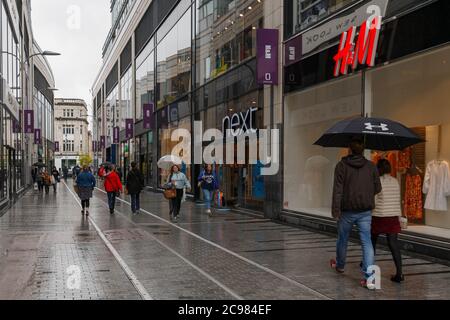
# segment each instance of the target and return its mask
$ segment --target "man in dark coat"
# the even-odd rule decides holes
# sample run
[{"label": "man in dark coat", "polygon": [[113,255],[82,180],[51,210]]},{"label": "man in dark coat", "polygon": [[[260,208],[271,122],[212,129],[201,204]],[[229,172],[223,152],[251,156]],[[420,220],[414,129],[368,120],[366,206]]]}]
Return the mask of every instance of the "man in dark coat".
[{"label": "man in dark coat", "polygon": [[131,169],[127,176],[126,183],[126,187],[127,191],[130,195],[131,199],[131,207],[133,214],[138,214],[140,210],[140,193],[144,188],[145,184],[144,182],[144,178],[142,174],[137,167],[137,163],[133,162],[131,164]]},{"label": "man in dark coat", "polygon": [[375,206],[375,195],[381,192],[381,184],[378,172],[375,165],[363,156],[364,146],[363,141],[359,138],[353,138],[349,146],[350,152],[349,156],[345,157],[336,165],[334,179],[332,206],[332,214],[335,219],[338,219],[338,236],[336,261],[332,260],[331,263],[333,268],[340,273],[344,272],[347,250],[348,239],[353,225],[357,225],[359,232],[363,254],[362,269],[365,275],[364,285],[368,285],[365,281],[372,274],[367,271],[369,267],[374,265],[374,252],[371,240],[371,212]]}]

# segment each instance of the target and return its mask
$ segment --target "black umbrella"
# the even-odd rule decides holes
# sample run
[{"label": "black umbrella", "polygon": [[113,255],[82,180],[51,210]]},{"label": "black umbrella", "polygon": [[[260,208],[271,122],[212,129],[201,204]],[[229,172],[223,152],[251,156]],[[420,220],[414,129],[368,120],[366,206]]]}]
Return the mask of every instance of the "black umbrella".
[{"label": "black umbrella", "polygon": [[344,120],[337,123],[323,134],[314,144],[326,147],[330,147],[347,148],[352,138],[357,137],[361,138],[364,142],[367,149],[383,151],[394,150],[402,150],[410,146],[418,143],[425,142],[421,137],[405,126],[397,122],[381,118],[376,118],[361,117]]}]

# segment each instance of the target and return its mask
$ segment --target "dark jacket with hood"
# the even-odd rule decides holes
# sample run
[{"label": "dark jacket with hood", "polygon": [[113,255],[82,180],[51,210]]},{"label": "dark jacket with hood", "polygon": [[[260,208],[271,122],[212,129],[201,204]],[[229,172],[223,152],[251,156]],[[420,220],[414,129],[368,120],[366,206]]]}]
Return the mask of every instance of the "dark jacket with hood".
[{"label": "dark jacket with hood", "polygon": [[361,155],[350,155],[342,159],[336,166],[335,170],[332,205],[332,214],[334,218],[339,218],[342,212],[349,211],[358,212],[362,212],[374,209],[375,205],[375,195],[381,192],[381,184],[378,172],[374,164]]},{"label": "dark jacket with hood", "polygon": [[128,191],[129,194],[137,194],[141,192],[144,188],[145,184],[144,182],[144,178],[140,171],[137,169],[132,169],[128,174],[126,183],[126,187]]}]

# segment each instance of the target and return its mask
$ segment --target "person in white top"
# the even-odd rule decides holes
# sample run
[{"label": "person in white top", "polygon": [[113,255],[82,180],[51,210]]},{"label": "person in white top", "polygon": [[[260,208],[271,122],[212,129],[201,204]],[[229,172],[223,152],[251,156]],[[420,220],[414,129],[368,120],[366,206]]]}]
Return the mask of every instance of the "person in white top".
[{"label": "person in white top", "polygon": [[391,277],[391,281],[399,283],[405,280],[402,271],[402,261],[400,249],[398,241],[398,233],[400,233],[401,229],[399,218],[401,215],[401,198],[400,187],[397,179],[391,176],[391,166],[388,160],[382,158],[377,164],[378,169],[382,186],[382,190],[375,198],[375,208],[372,213],[372,224],[371,228],[372,238],[372,244],[375,252],[378,236],[381,234],[386,234],[388,246],[391,252],[396,268],[396,275]]}]

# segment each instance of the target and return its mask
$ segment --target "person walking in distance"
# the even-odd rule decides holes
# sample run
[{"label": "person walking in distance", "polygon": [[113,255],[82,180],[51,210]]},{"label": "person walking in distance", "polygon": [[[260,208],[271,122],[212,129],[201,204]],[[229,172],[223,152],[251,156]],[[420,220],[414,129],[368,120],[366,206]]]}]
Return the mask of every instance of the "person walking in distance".
[{"label": "person walking in distance", "polygon": [[106,168],[106,172],[104,176],[104,186],[106,193],[107,191],[109,210],[110,210],[110,214],[114,214],[116,198],[116,196],[122,192],[123,188],[122,184],[118,175],[115,170],[114,166],[113,166]]},{"label": "person walking in distance", "polygon": [[52,174],[53,179],[52,179],[53,187],[55,194],[57,191],[57,184],[58,184],[60,180],[60,176],[59,172],[56,167],[53,167],[51,174]]},{"label": "person walking in distance", "polygon": [[181,172],[178,165],[173,165],[165,187],[168,188],[172,188],[176,189],[176,197],[170,200],[171,202],[171,207],[170,217],[174,222],[178,222],[178,217],[180,212],[182,199],[184,192],[184,188],[191,189],[191,185],[185,174]]},{"label": "person walking in distance", "polygon": [[133,214],[139,213],[140,209],[140,193],[144,188],[145,184],[144,183],[144,178],[142,174],[137,167],[136,162],[131,162],[131,169],[127,175],[126,184],[126,188],[131,198],[131,209]]},{"label": "person walking in distance", "polygon": [[346,261],[348,241],[353,225],[358,226],[363,255],[362,270],[364,274],[364,279],[360,282],[364,287],[371,288],[373,286],[367,286],[367,280],[372,274],[368,272],[368,268],[374,264],[374,252],[371,240],[371,231],[372,211],[375,206],[375,195],[381,192],[382,188],[378,172],[374,164],[366,159],[363,155],[364,149],[363,141],[359,138],[353,138],[349,145],[349,149],[350,155],[344,158],[336,165],[334,179],[332,206],[332,214],[334,218],[338,220],[338,238],[336,246],[336,260],[332,259],[330,263],[332,267],[339,273],[343,273]]},{"label": "person walking in distance", "polygon": [[215,191],[218,190],[218,182],[217,178],[212,169],[212,165],[208,164],[204,168],[200,174],[198,178],[198,185],[201,189],[203,194],[203,198],[206,206],[206,213],[211,217],[213,214],[211,210],[211,203]]},{"label": "person walking in distance", "polygon": [[90,200],[93,196],[93,191],[96,185],[96,181],[94,176],[89,170],[89,166],[83,166],[81,173],[77,176],[76,180],[76,184],[78,189],[78,194],[80,198],[82,206],[82,215],[86,214],[87,217],[89,214]]},{"label": "person walking in distance", "polygon": [[38,190],[39,192],[43,192],[44,186],[44,173],[42,169],[38,169],[37,172],[36,176],[36,180],[38,185]]},{"label": "person walking in distance", "polygon": [[63,172],[64,181],[67,182],[68,177],[68,173],[69,171],[67,167],[65,166],[64,165],[62,170]]},{"label": "person walking in distance", "polygon": [[43,182],[45,189],[45,193],[47,194],[49,193],[49,189],[52,184],[52,181],[51,176],[45,168],[44,167],[42,176],[43,178]]},{"label": "person walking in distance", "polygon": [[400,248],[398,241],[398,235],[401,231],[401,228],[399,219],[401,216],[401,196],[399,183],[395,178],[391,176],[391,166],[389,161],[385,159],[381,159],[377,164],[381,182],[382,190],[375,198],[375,208],[372,214],[372,242],[375,254],[377,241],[379,234],[386,234],[388,246],[391,252],[396,268],[396,274],[391,277],[391,281],[400,283],[405,280],[402,271],[402,260]]}]

